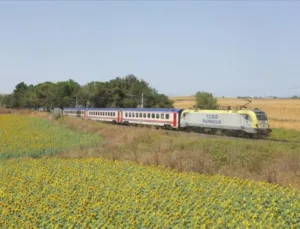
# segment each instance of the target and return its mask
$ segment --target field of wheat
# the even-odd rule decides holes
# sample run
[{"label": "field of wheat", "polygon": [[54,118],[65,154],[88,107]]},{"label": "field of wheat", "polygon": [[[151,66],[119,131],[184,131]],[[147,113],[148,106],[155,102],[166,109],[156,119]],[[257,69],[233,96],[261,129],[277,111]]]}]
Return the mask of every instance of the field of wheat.
[{"label": "field of wheat", "polygon": [[0,226],[4,228],[35,228],[43,228],[47,227],[56,228],[226,228],[300,228],[300,196],[298,192],[273,185],[217,176],[209,176],[192,173],[181,173],[161,167],[153,166],[144,166],[133,163],[113,161],[102,159],[64,159],[50,158],[48,159],[33,159],[4,161],[0,162]]},{"label": "field of wheat", "polygon": [[[264,110],[270,118],[270,122],[273,128],[278,128],[295,129],[300,130],[300,99],[253,99],[251,103],[247,106],[250,108],[258,108]],[[174,107],[179,108],[191,108],[195,103],[195,98],[191,96],[185,96],[187,97],[181,96],[183,97],[171,97],[170,99],[174,101]],[[243,105],[248,102],[242,99],[232,98],[219,98],[217,103],[223,106],[239,106]]]}]

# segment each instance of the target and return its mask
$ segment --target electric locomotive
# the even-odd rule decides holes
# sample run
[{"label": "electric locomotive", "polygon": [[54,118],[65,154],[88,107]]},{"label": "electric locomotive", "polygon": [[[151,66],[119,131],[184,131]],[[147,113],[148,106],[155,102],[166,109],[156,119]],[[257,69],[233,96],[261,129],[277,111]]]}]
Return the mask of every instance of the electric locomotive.
[{"label": "electric locomotive", "polygon": [[199,130],[197,131],[212,133],[221,133],[238,136],[245,136],[252,137],[267,136],[272,132],[266,113],[259,109],[255,108],[255,109],[228,110],[207,110],[189,109],[185,109],[181,114],[180,127],[187,130],[190,129]]}]

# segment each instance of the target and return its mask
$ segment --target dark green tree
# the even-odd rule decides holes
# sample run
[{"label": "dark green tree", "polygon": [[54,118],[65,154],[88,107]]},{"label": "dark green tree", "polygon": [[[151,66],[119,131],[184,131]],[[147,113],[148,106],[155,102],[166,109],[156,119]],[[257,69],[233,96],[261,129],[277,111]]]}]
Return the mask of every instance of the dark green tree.
[{"label": "dark green tree", "polygon": [[25,99],[25,95],[29,89],[28,85],[23,82],[20,82],[20,83],[16,85],[14,90],[13,93],[12,107],[15,108],[20,108],[24,107],[26,98]]},{"label": "dark green tree", "polygon": [[[71,107],[93,107],[97,108],[106,107],[126,107],[131,108],[138,107],[142,102],[142,96],[143,94],[144,107],[173,107],[173,101],[169,100],[168,97],[163,94],[158,93],[155,89],[150,87],[148,83],[142,79],[138,79],[135,75],[131,74],[124,77],[117,77],[107,82],[102,82],[96,81],[90,82],[85,85],[81,86],[73,80],[63,81],[55,83],[50,82],[46,82],[35,85],[27,85],[23,82],[17,84],[10,98],[9,96],[6,103],[15,108],[25,108],[34,109],[43,108],[48,111],[56,107],[62,108]],[[3,98],[1,104],[4,104]]]}]

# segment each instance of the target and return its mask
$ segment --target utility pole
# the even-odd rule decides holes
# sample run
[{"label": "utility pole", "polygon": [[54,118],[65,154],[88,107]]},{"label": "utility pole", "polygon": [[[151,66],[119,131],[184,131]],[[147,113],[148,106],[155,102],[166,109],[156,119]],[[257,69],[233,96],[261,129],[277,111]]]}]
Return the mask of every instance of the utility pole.
[{"label": "utility pole", "polygon": [[144,93],[142,93],[142,97],[141,108],[144,108]]}]

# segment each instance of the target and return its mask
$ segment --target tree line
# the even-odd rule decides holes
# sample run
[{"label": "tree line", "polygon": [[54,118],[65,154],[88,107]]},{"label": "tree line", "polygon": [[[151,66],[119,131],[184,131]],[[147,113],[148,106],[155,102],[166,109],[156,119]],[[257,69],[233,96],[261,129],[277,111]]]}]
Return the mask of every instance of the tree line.
[{"label": "tree line", "polygon": [[74,80],[62,81],[56,83],[50,82],[45,82],[35,85],[28,85],[24,82],[21,82],[16,85],[12,94],[0,96],[0,106],[10,108],[43,109],[49,111],[55,108],[82,107],[89,108],[89,107],[98,108],[134,108],[140,106],[142,102],[142,94],[143,96],[143,107],[173,108],[173,101],[169,99],[166,95],[160,93],[149,85],[146,81],[138,79],[135,75],[128,75],[124,77],[118,77],[106,82],[94,81],[82,86]]}]

